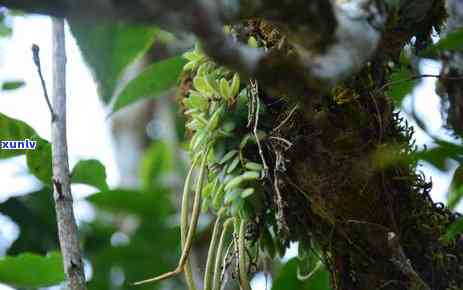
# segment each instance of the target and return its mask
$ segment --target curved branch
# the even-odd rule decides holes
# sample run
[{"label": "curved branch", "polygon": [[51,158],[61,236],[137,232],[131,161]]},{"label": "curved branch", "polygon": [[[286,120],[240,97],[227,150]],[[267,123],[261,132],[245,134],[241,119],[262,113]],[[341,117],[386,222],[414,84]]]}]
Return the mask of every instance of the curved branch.
[{"label": "curved branch", "polygon": [[[329,89],[359,71],[377,50],[389,13],[400,7],[395,0],[353,0],[349,1],[303,0],[276,1],[230,0],[208,1],[202,0],[188,1],[178,0],[162,1],[144,0],[131,2],[98,0],[75,0],[61,1],[56,0],[38,1],[14,0],[0,0],[0,5],[36,12],[58,15],[90,21],[114,21],[155,25],[168,30],[180,30],[194,33],[202,43],[205,51],[213,60],[240,73],[245,77],[255,78],[271,85],[272,81],[267,79],[272,75],[280,75],[284,72],[290,72],[292,76],[287,78],[289,87],[301,82],[304,87],[321,90]],[[296,48],[297,55],[291,58],[254,48],[238,43],[224,34],[222,27],[224,23],[232,23],[254,17],[263,18],[269,21],[285,34],[290,42]],[[408,2],[403,0],[399,4]]]}]

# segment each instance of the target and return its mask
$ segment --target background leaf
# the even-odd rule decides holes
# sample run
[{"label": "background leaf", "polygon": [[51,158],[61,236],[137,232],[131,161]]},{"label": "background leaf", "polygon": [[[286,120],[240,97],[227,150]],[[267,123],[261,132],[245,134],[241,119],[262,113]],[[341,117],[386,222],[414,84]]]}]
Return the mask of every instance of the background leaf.
[{"label": "background leaf", "polygon": [[[178,224],[171,221],[168,216],[174,212],[169,200],[169,191],[163,190],[154,190],[147,192],[131,190],[113,190],[98,193],[87,198],[95,207],[101,210],[104,214],[85,227],[84,231],[87,235],[85,245],[86,252],[91,260],[93,267],[99,271],[88,284],[88,290],[113,289],[112,278],[115,266],[123,271],[126,282],[117,289],[132,289],[131,283],[172,269],[178,261],[179,254],[179,231]],[[136,288],[150,290],[162,288],[162,283],[142,285]],[[172,279],[170,283],[176,283],[175,289],[181,289],[184,285],[177,279]],[[132,223],[132,230],[126,229]]]},{"label": "background leaf", "polygon": [[54,252],[46,256],[40,256],[28,253],[12,257],[8,256],[0,260],[0,282],[19,288],[35,288],[51,286],[58,284],[65,279],[61,254]]},{"label": "background leaf", "polygon": [[460,219],[451,224],[447,230],[445,237],[445,239],[446,241],[450,241],[455,240],[455,239],[459,234],[463,233],[463,218],[460,218]]},{"label": "background leaf", "polygon": [[22,87],[26,84],[25,83],[24,81],[11,81],[9,82],[4,82],[2,85],[2,90],[14,90]]},{"label": "background leaf", "polygon": [[463,158],[463,146],[455,144],[441,140],[436,140],[435,142],[437,146],[433,148],[425,150],[420,151],[413,154],[412,158],[416,160],[423,160],[429,162],[437,168],[443,171],[447,170],[446,165],[446,161],[449,159],[453,159],[459,161]]},{"label": "background leaf", "polygon": [[135,102],[144,98],[156,96],[175,85],[186,61],[181,57],[175,57],[157,62],[149,66],[137,77],[128,84],[117,98],[113,107],[113,113]]},{"label": "background leaf", "polygon": [[132,213],[144,216],[152,216],[156,213],[160,213],[161,215],[172,210],[172,208],[168,200],[168,197],[165,190],[154,190],[149,192],[144,192],[132,190],[117,189],[115,190],[110,190],[97,193],[87,198],[92,204],[99,208],[116,213]]},{"label": "background leaf", "polygon": [[161,186],[166,187],[169,185],[169,178],[173,173],[175,169],[174,158],[175,150],[165,142],[161,141],[157,141],[151,145],[145,153],[142,162],[142,168],[141,173],[142,177],[143,187],[146,190],[150,190],[157,187]]},{"label": "background leaf", "polygon": [[44,255],[48,252],[59,249],[55,210],[53,204],[53,194],[51,188],[42,188],[44,189],[21,196],[11,197],[0,205],[0,212],[9,217],[20,227],[19,237],[14,242],[7,252],[10,255],[16,255],[22,252],[31,252]]},{"label": "background leaf", "polygon": [[312,277],[307,280],[303,281],[299,280],[297,276],[298,266],[298,258],[293,258],[286,263],[281,269],[272,286],[271,290],[285,290],[289,289],[294,290],[329,290],[329,275],[327,271],[322,269],[316,272]]},{"label": "background leaf", "polygon": [[43,139],[39,138],[36,139],[37,143],[35,150],[28,150],[26,154],[27,160],[27,165],[31,173],[43,183],[44,185],[51,186],[52,182],[52,154],[51,143]]},{"label": "background leaf", "polygon": [[446,50],[463,51],[463,28],[459,28],[442,38],[435,44],[424,50],[421,54],[424,57],[436,57],[439,52]]},{"label": "background leaf", "polygon": [[448,205],[449,209],[453,210],[459,203],[462,200],[463,196],[463,167],[460,165],[456,170],[454,173],[450,187],[450,192],[448,200]]},{"label": "background leaf", "polygon": [[413,88],[417,85],[417,80],[412,80],[413,75],[412,75],[411,71],[404,66],[402,66],[396,71],[391,73],[390,80],[389,78],[390,86],[389,84],[386,94],[394,100],[395,104],[400,106],[405,96],[412,92]]},{"label": "background leaf", "polygon": [[[17,119],[11,118],[1,113],[0,114],[0,140],[6,141],[7,140],[19,140],[31,139],[37,133],[29,125],[24,122]],[[0,159],[12,157],[20,155],[25,154],[27,150],[4,150],[0,149]]]},{"label": "background leaf", "polygon": [[93,71],[96,80],[99,86],[99,93],[104,102],[108,103],[113,95],[118,81],[126,67],[136,59],[146,53],[154,41],[157,30],[157,28],[143,26],[131,26],[120,24],[92,24],[69,20],[69,24],[72,32],[75,37],[85,59]]},{"label": "background leaf", "polygon": [[80,183],[89,185],[94,187],[102,191],[108,190],[108,186],[106,180],[106,170],[103,164],[99,161],[94,159],[88,160],[82,160],[77,163],[73,169],[72,174],[71,183]]}]

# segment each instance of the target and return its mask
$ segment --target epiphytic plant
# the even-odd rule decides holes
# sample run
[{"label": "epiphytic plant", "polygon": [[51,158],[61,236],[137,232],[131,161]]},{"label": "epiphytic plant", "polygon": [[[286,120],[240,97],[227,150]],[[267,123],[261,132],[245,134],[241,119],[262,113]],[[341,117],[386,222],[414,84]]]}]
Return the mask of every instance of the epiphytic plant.
[{"label": "epiphytic plant", "polygon": [[[184,272],[189,289],[196,290],[188,260],[201,206],[203,212],[211,208],[218,215],[213,230],[204,277],[204,290],[220,289],[225,269],[231,264],[230,259],[235,264],[242,289],[250,289],[248,275],[248,266],[251,253],[249,240],[246,235],[248,222],[251,216],[255,214],[254,207],[259,204],[263,188],[258,181],[266,176],[265,157],[261,154],[249,154],[248,147],[257,145],[257,152],[262,152],[259,139],[265,134],[258,130],[258,117],[262,112],[259,104],[257,83],[253,82],[251,86],[242,86],[239,75],[213,63],[202,53],[197,45],[194,50],[186,53],[184,57],[189,60],[183,70],[194,76],[192,80],[193,87],[189,90],[183,102],[188,120],[186,127],[191,131],[191,139],[188,150],[193,161],[185,182],[181,213],[181,228],[182,254],[176,269],[162,275],[135,283],[139,284],[163,280]],[[188,216],[190,184],[194,169],[199,162],[199,173],[196,178],[191,217],[188,225]],[[234,234],[227,247],[226,245],[228,232],[232,224]],[[202,206],[199,204],[202,196]]]}]

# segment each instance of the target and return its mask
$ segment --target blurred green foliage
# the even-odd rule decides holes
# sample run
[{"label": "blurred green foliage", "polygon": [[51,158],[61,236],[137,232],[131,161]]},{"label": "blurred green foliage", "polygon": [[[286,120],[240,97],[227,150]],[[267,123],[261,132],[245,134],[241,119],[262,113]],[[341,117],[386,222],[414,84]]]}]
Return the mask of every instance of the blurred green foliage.
[{"label": "blurred green foliage", "polygon": [[44,257],[27,253],[12,257],[6,257],[0,260],[0,282],[19,288],[37,288],[55,285],[65,280],[61,254],[57,252],[53,252]]},{"label": "blurred green foliage", "polygon": [[109,103],[114,95],[119,82],[126,68],[136,60],[141,58],[151,46],[155,39],[158,29],[156,28],[136,27],[119,24],[93,24],[70,20],[69,23],[71,30],[80,48],[84,58],[92,70],[95,78],[98,84],[100,96],[105,103]]},{"label": "blurred green foliage", "polygon": [[11,90],[15,90],[20,88],[24,86],[25,84],[25,82],[23,81],[7,81],[9,82],[4,82],[2,85],[2,90],[6,91]]},{"label": "blurred green foliage", "polygon": [[306,290],[324,290],[329,289],[329,274],[325,269],[321,269],[315,273],[310,278],[304,281],[297,278],[297,274],[299,265],[298,258],[293,258],[287,262],[280,270],[273,283],[271,290],[285,290],[289,289]]},{"label": "blurred green foliage", "polygon": [[459,28],[443,37],[438,42],[424,50],[421,54],[423,57],[436,58],[439,53],[446,51],[463,51],[463,28]]},{"label": "blurred green foliage", "polygon": [[108,186],[106,182],[106,170],[103,164],[102,164],[97,160],[92,159],[88,160],[82,160],[77,163],[74,167],[71,174],[71,183],[80,183],[89,185],[94,187],[102,191],[109,190]]},{"label": "blurred green foliage", "polygon": [[113,108],[113,113],[135,102],[144,98],[157,96],[174,86],[177,82],[183,66],[187,62],[181,57],[175,57],[160,61],[150,65],[128,84],[116,98]]},{"label": "blurred green foliage", "polygon": [[[30,126],[24,122],[7,116],[1,113],[0,114],[0,140],[4,141],[11,140],[23,140],[28,139],[33,140],[33,138],[36,134],[35,130]],[[0,150],[0,159],[8,158],[16,156],[25,154],[27,150]]]}]

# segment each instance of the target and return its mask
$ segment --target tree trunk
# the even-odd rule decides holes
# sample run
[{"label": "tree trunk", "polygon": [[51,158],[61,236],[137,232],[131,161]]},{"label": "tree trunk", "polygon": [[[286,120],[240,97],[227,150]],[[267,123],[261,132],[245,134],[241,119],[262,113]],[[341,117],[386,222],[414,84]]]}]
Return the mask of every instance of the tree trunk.
[{"label": "tree trunk", "polygon": [[[434,204],[429,196],[432,184],[422,175],[416,173],[416,164],[409,160],[415,149],[412,144],[413,130],[394,110],[394,106],[382,90],[388,70],[386,61],[397,60],[402,46],[411,35],[405,29],[397,34],[397,26],[391,26],[384,36],[384,41],[370,63],[357,75],[328,93],[319,94],[305,87],[305,95],[286,97],[286,102],[281,102],[281,88],[278,94],[265,89],[262,98],[273,116],[270,124],[262,125],[274,128],[272,138],[267,141],[268,157],[276,184],[268,185],[274,194],[273,202],[279,226],[279,237],[300,242],[314,242],[322,248],[324,259],[330,270],[332,288],[337,290],[398,289],[460,289],[463,285],[463,238],[446,244],[442,239],[449,225],[460,216],[445,209],[443,204]],[[280,32],[264,21],[251,21],[245,24],[243,39],[252,36],[270,45],[279,43],[280,55],[286,54],[278,36]],[[430,29],[435,18],[430,14],[419,25]],[[287,140],[293,145],[288,150],[279,140]],[[295,105],[301,103],[305,104],[291,114]],[[439,13],[441,7],[434,7],[434,12]]]}]

